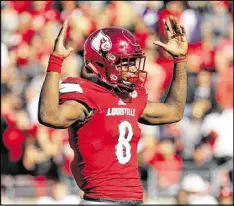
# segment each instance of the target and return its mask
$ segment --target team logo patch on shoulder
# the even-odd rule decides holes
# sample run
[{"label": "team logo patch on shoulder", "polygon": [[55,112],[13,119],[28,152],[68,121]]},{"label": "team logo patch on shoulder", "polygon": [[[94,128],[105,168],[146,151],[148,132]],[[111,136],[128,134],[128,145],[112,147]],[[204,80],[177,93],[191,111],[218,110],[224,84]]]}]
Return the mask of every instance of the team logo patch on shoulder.
[{"label": "team logo patch on shoulder", "polygon": [[83,93],[83,89],[81,88],[80,84],[76,83],[61,83],[60,86],[59,91],[62,95],[63,93],[76,92]]},{"label": "team logo patch on shoulder", "polygon": [[109,37],[103,33],[102,29],[92,40],[91,42],[91,46],[94,50],[98,52],[103,51],[109,51],[111,49],[112,45],[112,43]]}]

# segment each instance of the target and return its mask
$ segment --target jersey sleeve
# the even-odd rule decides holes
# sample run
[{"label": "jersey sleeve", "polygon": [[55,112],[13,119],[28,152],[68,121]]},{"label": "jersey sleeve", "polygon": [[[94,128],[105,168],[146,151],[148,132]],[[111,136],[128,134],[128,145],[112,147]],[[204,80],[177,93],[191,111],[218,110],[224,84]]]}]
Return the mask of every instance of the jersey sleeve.
[{"label": "jersey sleeve", "polygon": [[95,109],[96,107],[95,103],[88,97],[88,88],[84,88],[84,86],[82,83],[82,81],[79,81],[79,78],[67,78],[61,82],[59,90],[59,104],[61,104],[65,102],[66,101],[73,100],[78,102],[81,103],[87,107],[87,106],[91,109]]}]

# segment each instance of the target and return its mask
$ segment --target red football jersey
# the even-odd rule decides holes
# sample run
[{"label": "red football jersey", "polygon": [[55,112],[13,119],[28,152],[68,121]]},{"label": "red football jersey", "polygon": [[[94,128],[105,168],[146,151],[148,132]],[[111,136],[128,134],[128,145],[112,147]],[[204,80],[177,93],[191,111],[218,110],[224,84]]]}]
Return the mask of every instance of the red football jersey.
[{"label": "red football jersey", "polygon": [[142,88],[131,93],[132,99],[131,103],[125,103],[111,91],[93,82],[80,78],[72,78],[70,77],[62,82],[60,88],[60,104],[69,100],[75,100],[83,103],[92,109],[92,115],[82,123],[73,124],[69,129],[69,138],[70,144],[74,151],[74,159],[70,166],[75,179],[78,185],[84,192],[86,197],[93,198],[100,198],[114,200],[142,200],[143,196],[143,191],[139,176],[138,169],[137,146],[140,137],[141,131],[138,125],[138,121],[146,105],[147,99],[145,88]]}]

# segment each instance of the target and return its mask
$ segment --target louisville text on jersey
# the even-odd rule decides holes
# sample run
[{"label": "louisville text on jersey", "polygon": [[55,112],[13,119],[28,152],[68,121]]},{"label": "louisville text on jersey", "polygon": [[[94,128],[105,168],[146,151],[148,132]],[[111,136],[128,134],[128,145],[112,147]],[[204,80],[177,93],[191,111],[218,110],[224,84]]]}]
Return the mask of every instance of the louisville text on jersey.
[{"label": "louisville text on jersey", "polygon": [[135,116],[135,109],[129,108],[108,108],[107,112],[107,116],[111,116],[124,115],[131,116]]}]

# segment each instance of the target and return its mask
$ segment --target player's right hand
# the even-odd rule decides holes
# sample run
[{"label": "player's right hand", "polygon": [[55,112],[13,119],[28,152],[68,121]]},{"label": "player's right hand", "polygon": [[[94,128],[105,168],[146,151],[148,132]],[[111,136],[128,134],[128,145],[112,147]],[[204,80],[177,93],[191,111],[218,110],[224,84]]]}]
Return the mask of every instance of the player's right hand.
[{"label": "player's right hand", "polygon": [[67,21],[66,19],[55,41],[54,47],[53,54],[56,55],[60,56],[64,58],[68,57],[70,54],[74,49],[70,47],[67,49],[65,48],[64,43],[65,38],[66,34],[67,26]]}]

